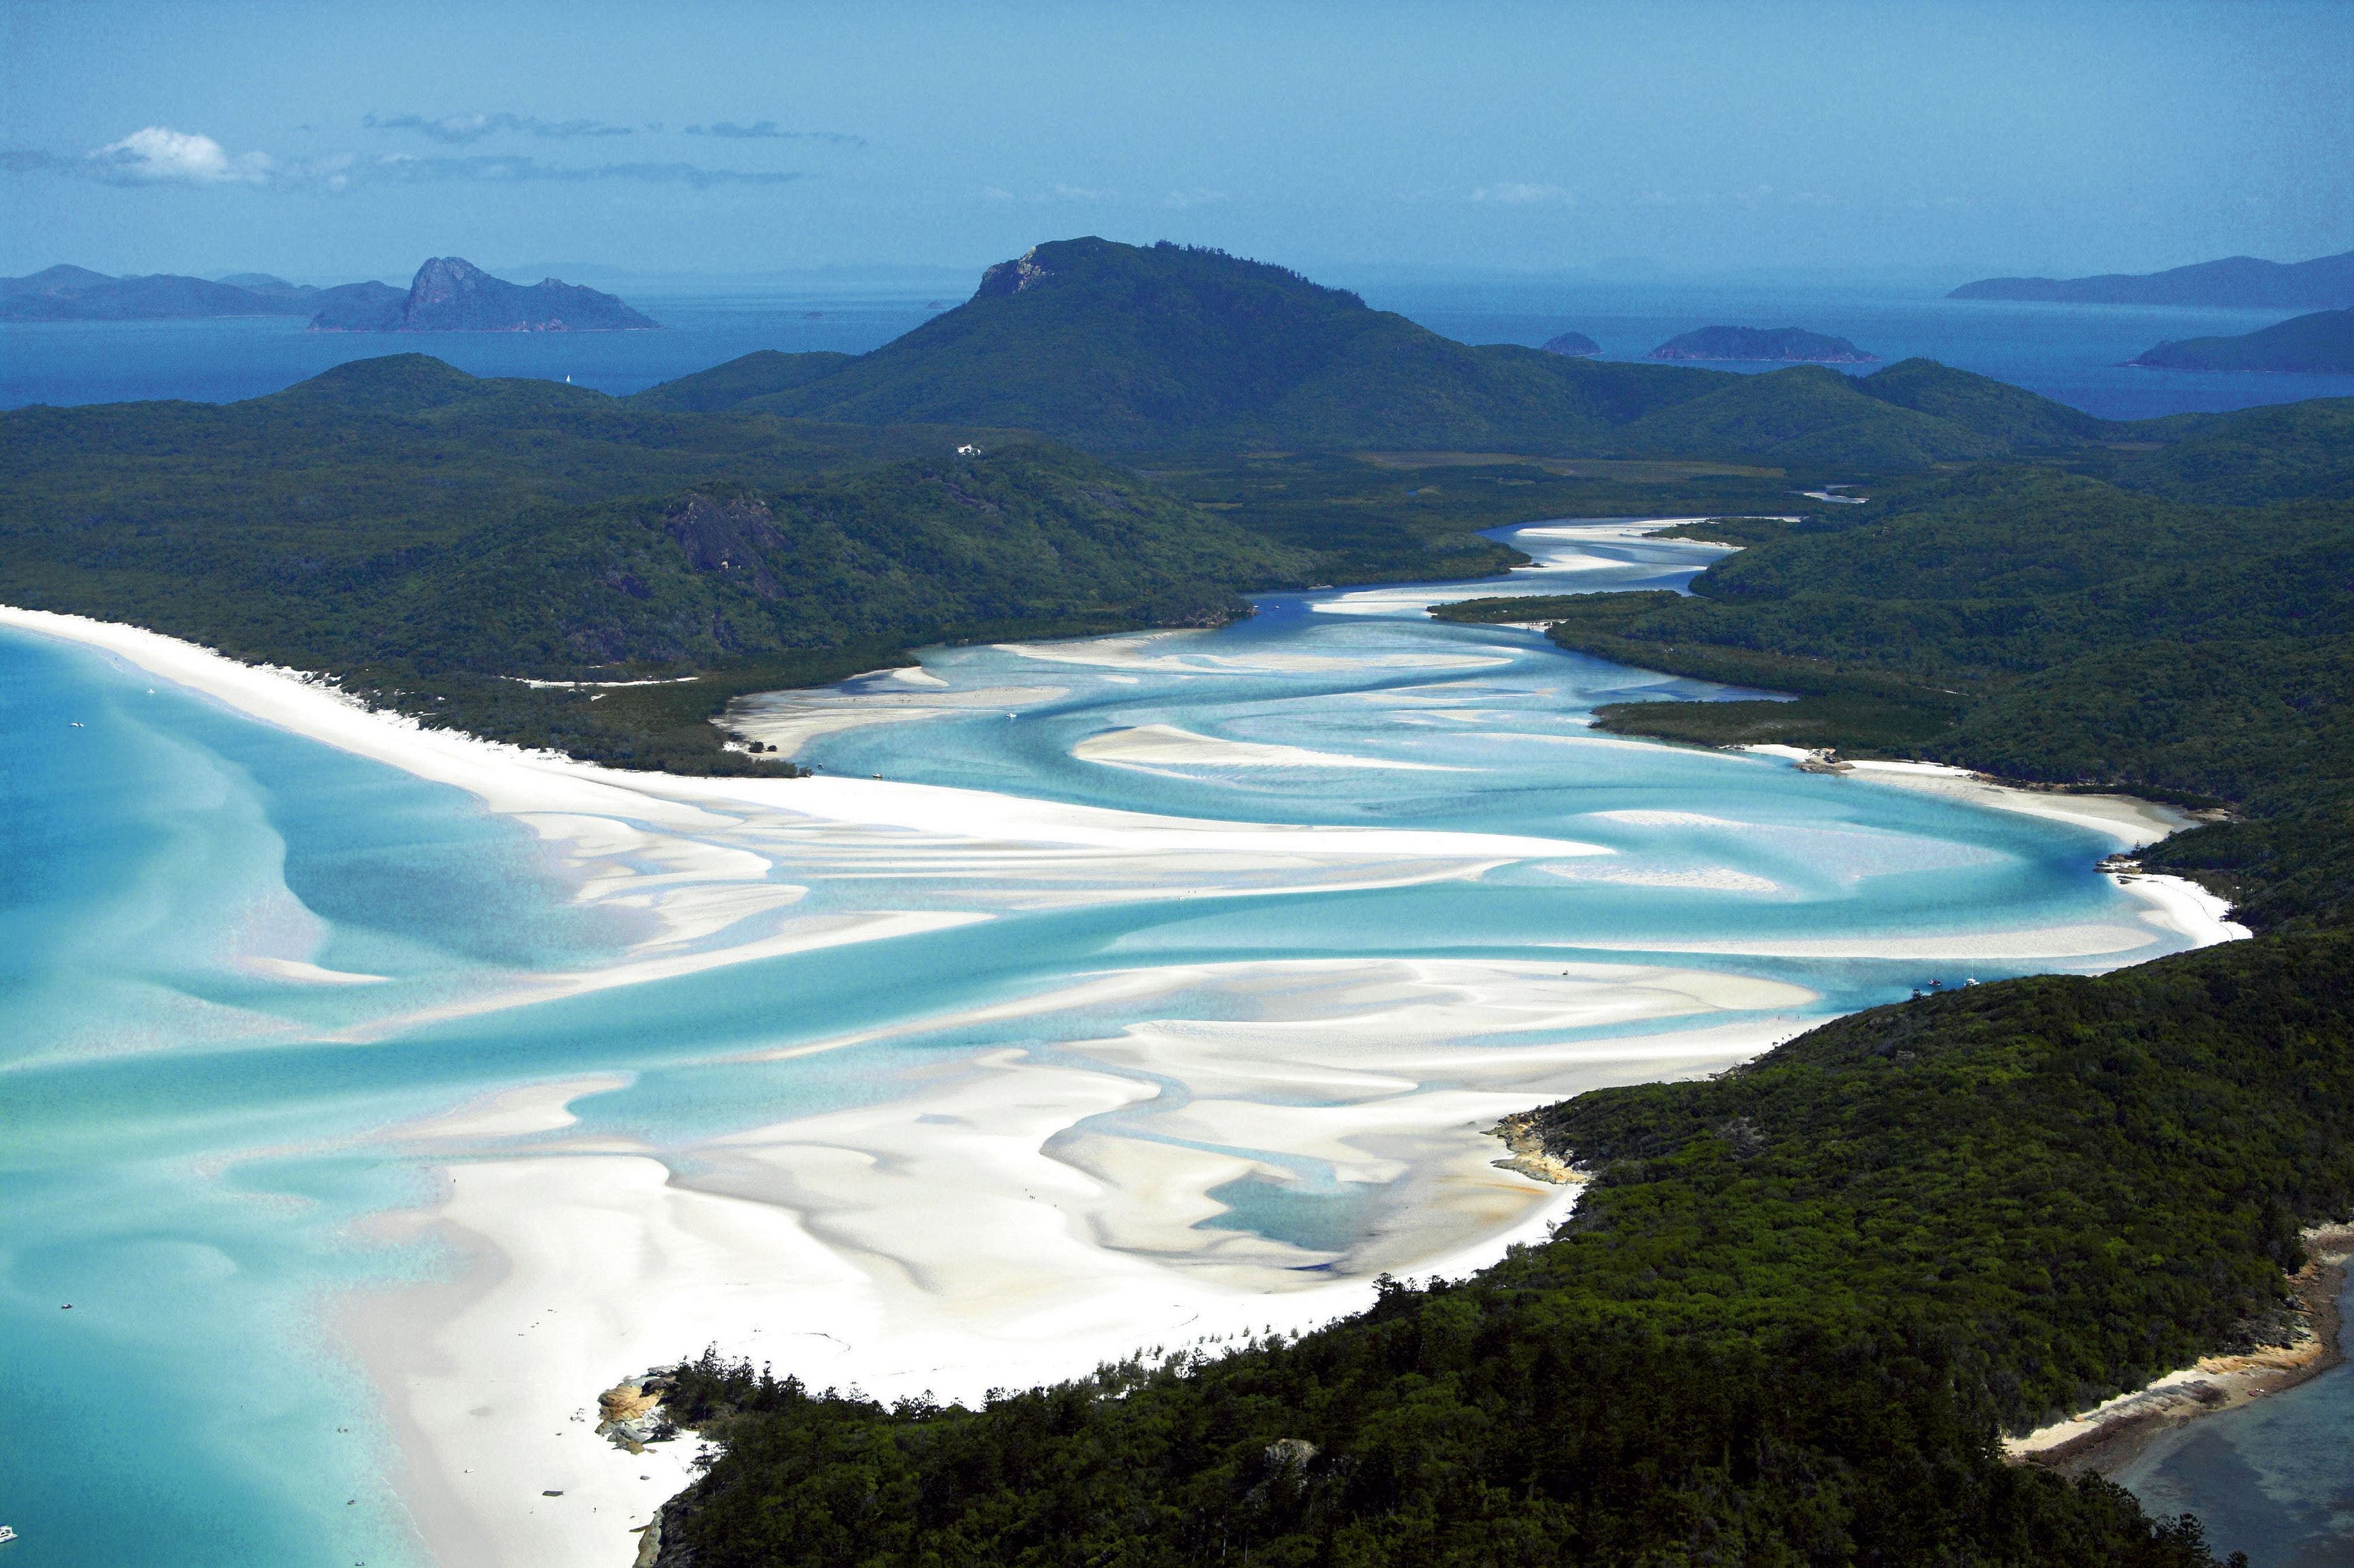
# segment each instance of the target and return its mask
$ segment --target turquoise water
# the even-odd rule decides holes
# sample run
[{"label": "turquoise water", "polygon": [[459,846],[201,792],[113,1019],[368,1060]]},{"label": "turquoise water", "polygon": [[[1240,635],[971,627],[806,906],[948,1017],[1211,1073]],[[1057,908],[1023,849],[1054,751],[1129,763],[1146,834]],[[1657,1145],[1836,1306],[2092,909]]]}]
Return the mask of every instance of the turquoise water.
[{"label": "turquoise water", "polygon": [[[336,1301],[356,1288],[454,1275],[437,1244],[387,1238],[372,1219],[430,1201],[430,1163],[379,1133],[503,1087],[607,1071],[620,1086],[577,1101],[580,1132],[636,1139],[691,1176],[721,1133],[896,1097],[941,1061],[1011,1044],[1049,1060],[1145,1018],[1218,1016],[1235,1001],[1211,986],[976,1023],[955,1015],[1114,969],[1325,956],[1663,963],[1796,982],[1818,994],[1789,1025],[1964,978],[2131,962],[2179,946],[2092,867],[2111,844],[2099,833],[1747,758],[1617,741],[1585,728],[1591,706],[1642,692],[1702,699],[1743,694],[1561,654],[1531,632],[1432,624],[1416,608],[1462,588],[1270,598],[1257,620],[1214,633],[1031,650],[963,649],[927,656],[940,694],[1023,693],[927,719],[823,732],[803,754],[827,769],[1204,820],[1502,833],[1611,848],[1611,856],[1520,856],[1445,880],[1341,889],[1242,866],[1215,897],[1156,885],[1024,904],[973,877],[921,882],[781,852],[809,910],[974,908],[989,921],[419,1023],[421,1012],[493,996],[518,976],[612,963],[646,932],[629,917],[576,901],[568,863],[470,797],[244,719],[98,655],[25,634],[0,633],[0,828],[8,875],[0,892],[0,1399],[12,1426],[0,1502],[14,1564],[388,1564],[423,1560],[393,1489],[401,1461],[382,1406],[330,1331]],[[1270,1150],[1291,1181],[1228,1183],[1211,1225],[1340,1252],[1382,1212],[1384,1189]],[[1707,553],[1595,531],[1522,537],[1560,564],[1500,586],[1529,591],[1680,584]],[[1981,933],[2088,927],[2140,930],[2141,947],[2056,959],[1856,957],[1887,936],[1978,942]],[[1207,760],[1088,761],[1106,737],[1157,725],[1204,739]],[[888,1025],[888,1040],[790,1059],[743,1057]],[[1162,1098],[1103,1120],[1143,1137],[1186,1086],[1155,1078]],[[1327,760],[1236,761],[1216,743],[1299,748]],[[872,678],[805,700],[818,709],[873,706]],[[366,985],[312,984],[303,967],[381,978]],[[1673,1020],[1587,1031],[1617,1036],[1679,1028]]]},{"label": "turquoise water", "polygon": [[[2252,1568],[2344,1568],[2354,1562],[2354,1362],[2348,1362],[2294,1388],[2176,1429],[2160,1437],[2116,1476],[2155,1514],[2197,1513],[2219,1554],[2245,1551]],[[2339,1294],[2341,1351],[2354,1330],[2354,1283]]]}]

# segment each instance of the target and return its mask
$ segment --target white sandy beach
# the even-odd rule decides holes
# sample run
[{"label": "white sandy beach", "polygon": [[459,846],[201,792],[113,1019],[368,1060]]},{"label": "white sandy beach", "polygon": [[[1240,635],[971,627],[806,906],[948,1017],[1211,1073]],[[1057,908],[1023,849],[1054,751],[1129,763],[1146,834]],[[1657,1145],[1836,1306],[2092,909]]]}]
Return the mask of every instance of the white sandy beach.
[{"label": "white sandy beach", "polygon": [[1453,767],[1399,759],[1364,757],[1282,745],[1239,741],[1199,735],[1163,723],[1106,732],[1081,741],[1072,753],[1083,760],[1142,768],[1199,767],[1222,768],[1295,768],[1439,771],[1464,771]]},{"label": "white sandy beach", "polygon": [[[431,1483],[410,1488],[427,1539],[465,1561],[556,1564],[626,1562],[627,1531],[689,1478],[684,1442],[631,1457],[588,1435],[597,1389],[708,1343],[774,1361],[817,1385],[856,1383],[871,1394],[962,1396],[1077,1373],[1135,1351],[1312,1326],[1367,1304],[1374,1272],[1457,1273],[1485,1265],[1559,1218],[1575,1193],[1494,1168],[1502,1148],[1482,1131],[1506,1113],[1591,1086],[1722,1069],[1797,1026],[1796,1015],[1758,1020],[1755,1009],[1805,1006],[1801,989],[1715,973],[1642,967],[1325,962],[1219,966],[1110,976],[1129,997],[1158,988],[1174,1017],[1052,1052],[991,1049],[929,1068],[886,1102],[734,1133],[684,1152],[694,1172],[610,1140],[504,1142],[560,1125],[562,1103],[610,1080],[550,1083],[388,1135],[449,1164],[446,1201],[412,1217],[469,1255],[499,1260],[470,1291],[435,1286],[359,1299],[343,1316],[344,1333],[398,1403],[413,1461]],[[1379,1192],[1388,1205],[1369,1239],[1344,1259],[1243,1232],[1193,1228],[1222,1209],[1209,1190],[1247,1176],[1288,1180],[1303,1159]],[[1744,1011],[1744,1022],[1661,1034],[1520,1045],[1512,1035],[1712,1013]],[[1099,1003],[1105,987],[1093,981],[1023,1004],[1035,1017]],[[1164,1110],[1157,1080],[1193,1091]]]},{"label": "white sandy beach", "polygon": [[[367,711],[326,684],[293,672],[246,665],[158,633],[80,618],[0,607],[0,624],[91,646],[260,720],[469,793],[534,831],[579,881],[581,901],[631,916],[652,931],[620,963],[588,971],[506,976],[494,991],[417,1013],[379,1019],[348,1035],[371,1039],[431,1019],[680,975],[731,963],[960,924],[1013,909],[1288,889],[1371,887],[1475,875],[1504,862],[1607,853],[1590,843],[1515,835],[1193,821],[875,779],[687,778],[606,769]],[[811,878],[883,882],[907,894],[912,906],[818,910],[806,902]],[[282,978],[306,973],[302,956],[273,955]]]},{"label": "white sandy beach", "polygon": [[[591,1436],[598,1390],[707,1343],[875,1393],[960,1395],[1077,1372],[1135,1350],[1318,1323],[1366,1303],[1374,1273],[1463,1272],[1542,1234],[1575,1195],[1495,1168],[1499,1117],[1591,1087],[1722,1069],[1813,1022],[1818,999],[1797,985],[1647,957],[1628,963],[1342,959],[1119,968],[954,1018],[922,1018],[910,1033],[1022,1015],[1055,1045],[981,1048],[912,1069],[881,1101],[737,1131],[679,1150],[572,1134],[568,1103],[628,1081],[609,1073],[506,1087],[381,1136],[380,1145],[440,1171],[441,1198],[404,1220],[469,1263],[452,1280],[350,1298],[335,1324],[379,1383],[409,1469],[401,1489],[429,1549],[446,1564],[626,1564],[649,1510],[684,1482],[685,1444],[631,1457]],[[1626,860],[1576,837],[1204,821],[871,779],[689,779],[610,771],[369,713],[323,684],[132,628],[4,609],[0,624],[91,646],[262,721],[461,789],[531,828],[578,879],[582,901],[630,913],[648,934],[617,963],[568,975],[517,975],[435,1013],[500,1006],[1034,909],[1132,899],[1331,891],[1477,876],[1521,862],[1558,875],[1606,875]],[[2085,959],[2133,951],[2165,930],[2200,942],[2237,932],[2179,889],[2145,878],[2143,920],[1947,937],[1676,943],[1690,953],[2004,959]],[[1226,1207],[1212,1191],[1237,1181],[1355,1203],[1371,1218],[1340,1248],[1201,1225]],[[1371,762],[1148,726],[1100,737],[1103,762],[1283,768]],[[1204,653],[1181,632],[1013,650],[1044,664],[1229,670],[1249,661]],[[2163,831],[2144,803],[2035,796],[2135,845]],[[1906,772],[1860,782],[1985,792],[1978,781]],[[1619,810],[1621,826],[1740,826],[1729,820]],[[281,980],[366,985],[279,953]],[[922,672],[896,672],[883,695],[937,696]],[[1089,1023],[1113,1000],[1150,1020],[1105,1031]],[[383,1017],[356,1033],[391,1035],[429,1015]],[[790,1049],[836,1049],[881,1036],[873,1032]],[[1317,656],[1260,656],[1291,669]]]},{"label": "white sandy beach", "polygon": [[[1427,584],[1372,588],[1333,594],[1316,601],[1312,608],[1321,615],[1390,616],[1416,612],[1437,603],[1490,598],[1538,596],[1583,591],[1575,578],[1579,574],[1628,567],[1627,560],[1593,553],[1592,545],[1642,545],[1659,529],[1703,520],[1696,517],[1663,517],[1607,523],[1525,526],[1513,532],[1512,544],[1535,558],[1535,566],[1513,568],[1510,575],[1437,587]],[[1705,541],[1676,540],[1678,549],[1697,554],[1731,554],[1740,546]],[[1541,630],[1545,621],[1481,623]],[[1573,578],[1569,581],[1554,580],[1557,574]]]},{"label": "white sandy beach", "polygon": [[[2041,790],[2000,783],[1967,770],[1942,764],[1860,759],[1848,764],[1850,778],[1957,799],[1975,805],[2041,818],[2105,833],[2124,852],[2143,848],[2200,823],[2200,819],[2178,807],[2124,795]],[[2186,878],[2139,872],[2111,872],[2111,880],[2147,906],[2142,918],[2158,927],[2177,933],[2199,947],[2248,937],[2248,927],[2229,919],[2229,902]],[[1743,749],[1799,761],[1811,760],[1816,753],[1779,746],[1753,746]],[[2008,956],[1990,953],[1953,956]]]}]

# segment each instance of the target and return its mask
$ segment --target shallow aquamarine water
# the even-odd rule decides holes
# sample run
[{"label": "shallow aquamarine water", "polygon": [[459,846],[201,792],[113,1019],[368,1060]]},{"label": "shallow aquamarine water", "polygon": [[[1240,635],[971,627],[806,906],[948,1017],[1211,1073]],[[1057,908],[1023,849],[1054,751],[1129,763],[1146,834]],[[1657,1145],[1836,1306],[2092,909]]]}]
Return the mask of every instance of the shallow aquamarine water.
[{"label": "shallow aquamarine water", "polygon": [[[941,1057],[1009,1044],[1051,1054],[1172,1008],[1216,1009],[1208,992],[952,1027],[931,1021],[1120,967],[1345,956],[1666,963],[1795,982],[1819,995],[1788,1026],[1965,978],[1957,960],[1856,957],[1888,938],[1981,940],[1982,933],[2094,926],[2146,931],[2141,948],[2061,959],[1970,960],[1969,975],[2107,968],[2179,946],[2095,870],[2102,834],[1750,758],[1620,741],[1585,729],[1592,706],[1635,694],[1740,695],[1561,653],[1532,632],[1427,622],[1416,604],[1482,591],[1677,585],[1706,552],[1593,533],[1526,537],[1563,564],[1506,583],[1269,598],[1257,619],[1214,633],[1029,650],[960,649],[926,657],[949,693],[1031,688],[1001,706],[820,735],[803,755],[836,771],[1188,817],[1510,833],[1607,846],[1609,857],[1507,861],[1468,881],[1075,905],[393,1031],[364,1026],[496,987],[503,976],[610,962],[642,933],[572,902],[565,871],[529,833],[461,794],[251,722],[93,654],[27,635],[0,634],[5,887],[0,887],[1,1400],[15,1430],[1,1519],[22,1531],[16,1564],[399,1563],[418,1554],[388,1486],[398,1461],[372,1394],[324,1330],[338,1293],[395,1279],[448,1277],[452,1258],[372,1230],[370,1218],[427,1199],[428,1168],[370,1135],[504,1086],[610,1071],[622,1086],[577,1102],[581,1126],[669,1150],[685,1172],[715,1134],[892,1097]],[[1299,1181],[1235,1183],[1214,1224],[1338,1250],[1380,1209],[1381,1191],[1298,1167]],[[1296,747],[1359,763],[1117,765],[1076,755],[1114,733],[1160,725],[1214,742]],[[811,877],[812,908],[953,906],[963,894],[831,874]],[[891,1039],[796,1059],[730,1059],[886,1024]],[[290,981],[288,964],[386,978],[354,987]],[[815,701],[855,709],[881,687],[870,677]]]},{"label": "shallow aquamarine water", "polygon": [[[2307,1383],[2227,1412],[2191,1422],[2161,1436],[2115,1476],[2155,1514],[2197,1513],[2219,1554],[2244,1550],[2252,1568],[2342,1568],[2354,1562],[2354,1362],[2346,1362]],[[2341,1351],[2354,1333],[2354,1281],[2339,1296]]]}]

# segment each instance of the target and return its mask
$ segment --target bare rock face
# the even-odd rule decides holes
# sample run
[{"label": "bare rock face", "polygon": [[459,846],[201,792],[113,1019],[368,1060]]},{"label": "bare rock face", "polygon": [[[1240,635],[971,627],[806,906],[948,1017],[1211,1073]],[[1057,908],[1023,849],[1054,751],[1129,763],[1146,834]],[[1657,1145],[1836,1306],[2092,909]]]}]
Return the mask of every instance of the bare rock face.
[{"label": "bare rock face", "polygon": [[718,498],[693,492],[663,515],[663,529],[684,550],[692,567],[698,572],[719,574],[748,584],[763,599],[781,598],[782,588],[768,567],[764,553],[785,544],[768,505],[754,497]]},{"label": "bare rock face", "polygon": [[985,270],[976,293],[976,298],[1016,294],[1053,276],[1052,272],[1035,260],[1036,251],[1034,248],[1017,260],[992,265]]},{"label": "bare rock face", "polygon": [[663,1394],[651,1381],[645,1383],[624,1382],[599,1395],[599,1417],[595,1432],[630,1453],[642,1453],[644,1444],[654,1437],[655,1415]]}]

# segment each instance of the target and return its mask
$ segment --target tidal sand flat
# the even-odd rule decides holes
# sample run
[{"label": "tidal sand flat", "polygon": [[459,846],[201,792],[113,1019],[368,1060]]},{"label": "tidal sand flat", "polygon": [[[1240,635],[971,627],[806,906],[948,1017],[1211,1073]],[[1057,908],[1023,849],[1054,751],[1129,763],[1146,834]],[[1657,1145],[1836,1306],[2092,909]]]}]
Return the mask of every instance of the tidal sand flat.
[{"label": "tidal sand flat", "polygon": [[[52,938],[15,960],[32,1029],[10,1064],[16,1180],[43,1193],[11,1247],[10,1329],[79,1377],[77,1403],[34,1400],[58,1446],[43,1496],[103,1522],[122,1563],[268,1560],[272,1542],[323,1541],[383,1562],[627,1563],[648,1510],[682,1482],[684,1444],[629,1456],[593,1436],[597,1391],[711,1342],[817,1383],[949,1397],[1087,1371],[1100,1359],[1321,1321],[1366,1300],[1373,1276],[1472,1268],[1559,1217],[1575,1192],[1498,1169],[1497,1118],[1596,1086],[1719,1070],[1824,1017],[1972,975],[2112,968],[2230,933],[2166,919],[2095,868],[2122,842],[2111,823],[2029,816],[1981,800],[1592,734],[1592,708],[1635,694],[1751,695],[1564,654],[1531,633],[1428,622],[1420,610],[1459,585],[1326,614],[1332,595],[1275,596],[1230,629],[927,652],[923,668],[792,697],[811,779],[686,779],[607,771],[386,720],[289,673],[254,670],[135,630],[11,612],[20,820],[48,823],[37,922],[83,885],[122,889],[103,951]],[[1522,532],[1540,561],[1512,589],[1673,586],[1717,553],[1617,524]],[[187,1311],[159,1336],[127,1304],[162,1246]],[[268,1417],[221,1405],[214,1369],[270,1363]],[[128,792],[101,810],[81,796],[95,747]],[[137,1411],[161,1411],[144,1447],[118,1435]],[[179,895],[196,863],[229,903]]]}]

